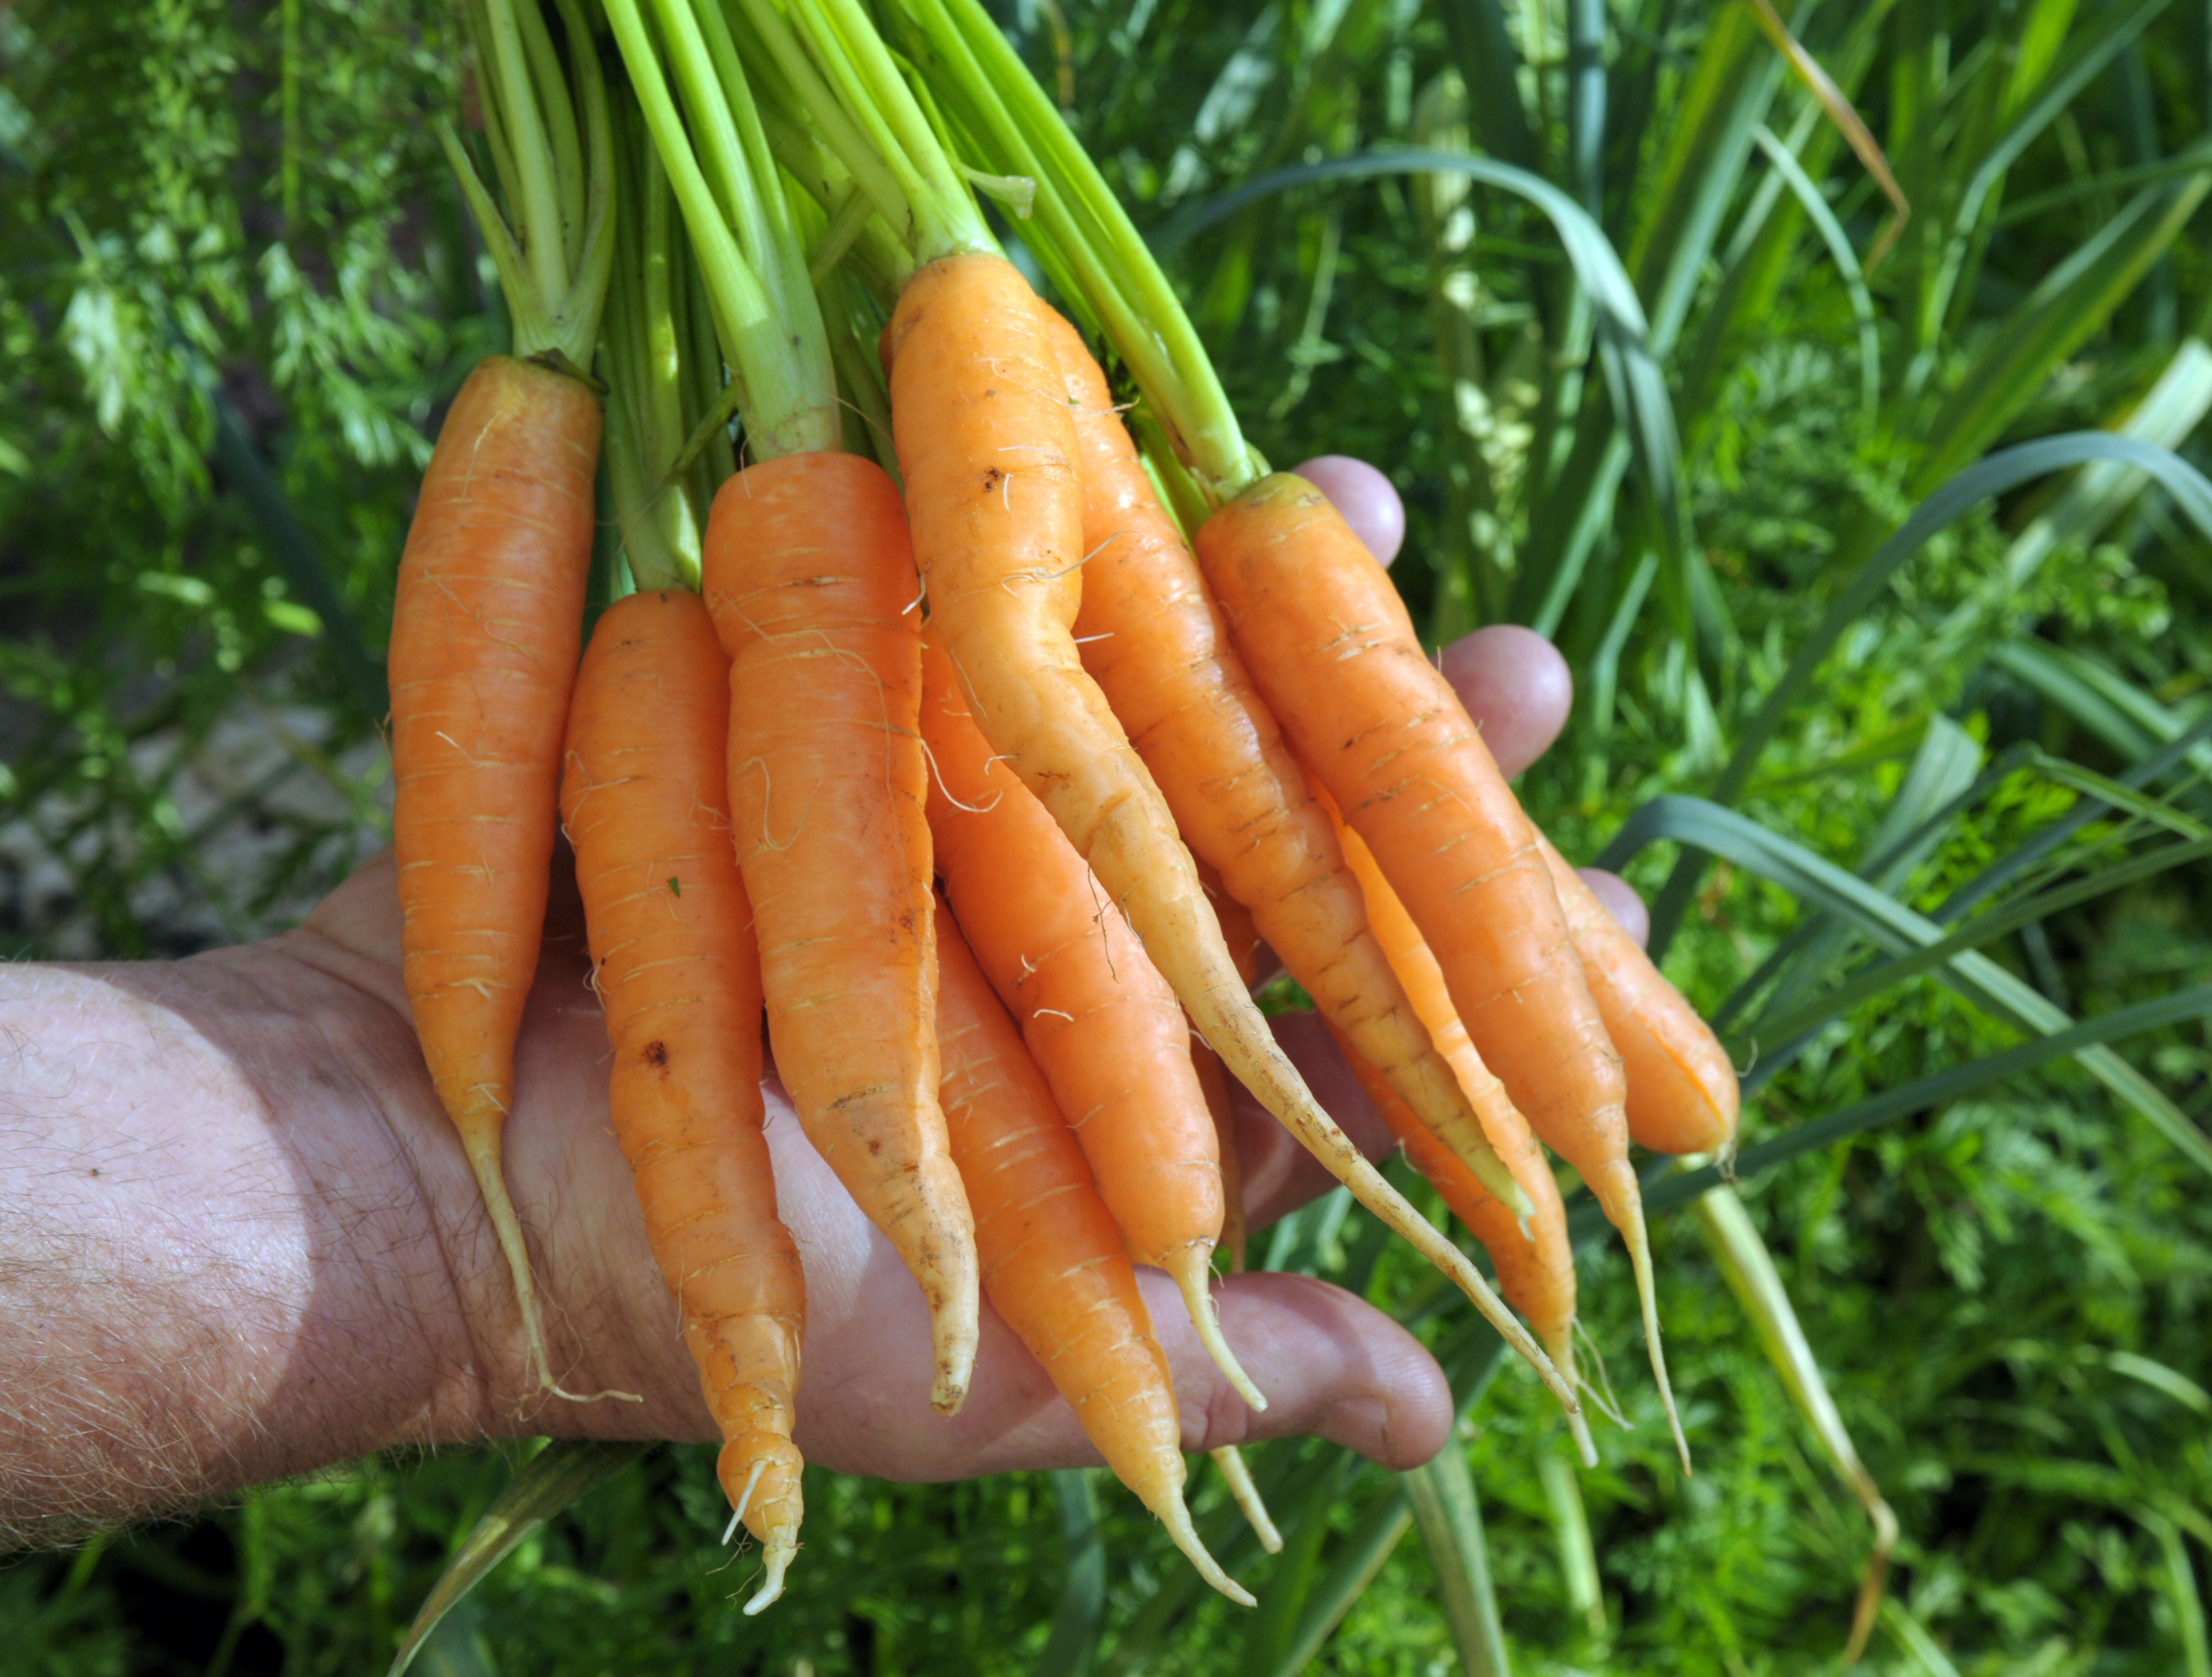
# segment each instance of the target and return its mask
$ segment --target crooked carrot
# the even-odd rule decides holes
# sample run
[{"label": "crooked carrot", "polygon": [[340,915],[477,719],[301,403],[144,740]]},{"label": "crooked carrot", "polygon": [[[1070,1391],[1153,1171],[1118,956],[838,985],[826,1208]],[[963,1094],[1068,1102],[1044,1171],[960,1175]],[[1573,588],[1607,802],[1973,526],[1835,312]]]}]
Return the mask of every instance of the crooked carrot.
[{"label": "crooked carrot", "polygon": [[1175,1279],[1202,1342],[1249,1405],[1267,1406],[1223,1339],[1209,1286],[1212,1257],[1224,1225],[1224,1188],[1212,1113],[1195,1069],[1185,1016],[1173,993],[1051,817],[983,741],[933,633],[925,640],[921,727],[935,770],[928,803],[938,867],[966,940],[1021,1030],[1089,1160],[1099,1189],[1136,1261],[1163,1268]]},{"label": "crooked carrot", "polygon": [[923,803],[928,777],[919,731],[920,636],[910,607],[917,590],[896,490],[880,468],[855,456],[811,452],[750,466],[717,493],[704,541],[704,592],[730,664],[729,795],[738,855],[756,918],[775,1061],[811,1139],[915,1276],[931,1310],[936,1361],[932,1404],[949,1414],[964,1397],[976,1347],[979,1297],[972,1223],[938,1105],[931,840]]},{"label": "crooked carrot", "polygon": [[1115,1474],[1146,1504],[1207,1583],[1240,1605],[1254,1605],[1252,1596],[1224,1572],[1201,1544],[1182,1497],[1186,1479],[1172,1381],[1115,1220],[1093,1184],[1091,1170],[1041,1073],[950,915],[939,905],[937,936],[944,1102],[956,1158],[973,1202],[986,1290],[994,1307],[1038,1359]]},{"label": "crooked carrot", "polygon": [[767,1575],[745,1610],[757,1612],[779,1597],[802,1519],[801,1457],[791,1440],[806,1304],[798,1250],[780,1218],[763,1125],[761,986],[750,914],[732,846],[725,789],[728,701],[727,664],[699,597],[677,589],[631,594],[599,618],[579,675],[568,735],[561,811],[575,852],[599,992],[613,1048],[609,1099],[615,1133],[631,1168],[651,1246],[673,1297],[708,1407],[725,1439],[716,1471],[736,1514],[763,1544]]},{"label": "crooked carrot", "polygon": [[586,376],[611,258],[612,185],[606,109],[588,34],[573,5],[562,8],[589,138],[589,184],[558,173],[547,120],[575,134],[569,91],[559,78],[533,78],[529,59],[560,63],[537,7],[486,0],[467,14],[485,69],[478,82],[495,139],[517,165],[517,241],[449,129],[441,137],[497,268],[514,322],[515,356],[489,356],[473,370],[446,416],[400,560],[390,654],[394,817],[404,981],[417,1034],[440,1099],[461,1139],[515,1286],[529,1373],[541,1388],[569,1397],[553,1382],[526,1243],[502,1176],[502,1130],[514,1098],[515,1042],[539,954],[555,837],[562,736],[577,661],[592,538],[601,406]]}]

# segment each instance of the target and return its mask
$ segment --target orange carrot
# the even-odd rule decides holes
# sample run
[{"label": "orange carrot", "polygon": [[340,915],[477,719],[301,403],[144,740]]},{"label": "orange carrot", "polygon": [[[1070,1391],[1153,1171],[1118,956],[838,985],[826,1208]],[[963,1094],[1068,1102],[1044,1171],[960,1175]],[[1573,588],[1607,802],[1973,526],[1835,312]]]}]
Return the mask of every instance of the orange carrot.
[{"label": "orange carrot", "polygon": [[1085,567],[1076,633],[1085,661],[1164,794],[1182,836],[1218,877],[1326,1019],[1344,1031],[1493,1193],[1517,1204],[1519,1191],[1485,1142],[1479,1122],[1421,1028],[1365,925],[1360,890],[1344,867],[1331,822],[1309,796],[1304,776],[1240,658],[1188,544],[1162,504],[1115,408],[1104,375],[1074,328],[1054,311],[1041,309],[1060,370],[1080,453]]},{"label": "orange carrot", "polygon": [[761,987],[750,914],[731,842],[726,791],[729,667],[699,597],[680,590],[630,594],[600,617],[579,672],[568,729],[561,810],[575,854],[597,981],[614,1050],[609,1094],[614,1131],[632,1170],[650,1243],[678,1307],[707,1402],[725,1439],[717,1473],[735,1511],[765,1546],[766,1577],[745,1610],[755,1613],[778,1598],[802,1518],[801,1456],[791,1440],[806,1302],[798,1252],[779,1217],[763,1124]]},{"label": "orange carrot", "polygon": [[1249,1404],[1266,1406],[1222,1338],[1208,1285],[1212,1254],[1224,1226],[1223,1187],[1212,1116],[1194,1066],[1186,1018],[1172,992],[1058,826],[978,733],[933,628],[924,642],[921,727],[936,772],[928,805],[939,869],[968,943],[1011,1012],[1073,1127],[1135,1261],[1164,1268],[1175,1279],[1203,1342]]},{"label": "orange carrot", "polygon": [[1627,1085],[1626,1119],[1632,1139],[1642,1145],[1668,1154],[1726,1153],[1735,1146],[1741,1101],[1735,1069],[1709,1027],[1657,969],[1547,838],[1537,838],[1596,1004],[1623,1060]]},{"label": "orange carrot", "polygon": [[575,670],[593,534],[593,483],[601,428],[599,401],[580,380],[526,362],[495,355],[477,364],[449,410],[422,489],[399,568],[390,653],[394,816],[405,984],[417,1032],[441,1102],[460,1135],[516,1286],[532,1377],[553,1387],[526,1247],[501,1175],[501,1130],[513,1100],[514,1045],[539,952],[555,837],[562,734]]},{"label": "orange carrot", "polygon": [[915,720],[920,692],[916,583],[896,489],[880,468],[855,456],[808,452],[757,464],[726,483],[714,501],[704,544],[703,593],[732,666],[728,785],[737,849],[757,922],[771,1040],[779,1069],[811,1139],[920,1283],[932,1315],[936,1366],[932,1402],[943,1413],[957,1409],[972,1372],[980,1306],[972,1221],[948,1148],[938,1096],[930,836],[922,804],[927,776]]},{"label": "orange carrot", "polygon": [[1194,1036],[1190,1044],[1191,1062],[1214,1127],[1224,1208],[1220,1239],[1231,1273],[1242,1273],[1246,1266],[1249,1229],[1243,1199],[1243,1173],[1227,1072],[1218,1057]]},{"label": "orange carrot", "polygon": [[[916,552],[928,591],[933,620],[984,737],[1054,816],[1225,1066],[1370,1210],[1447,1272],[1570,1408],[1574,1396],[1475,1268],[1390,1186],[1315,1101],[1241,984],[1170,815],[1099,690],[1081,668],[1072,635],[1085,556],[1076,442],[1055,358],[1025,280],[1001,257],[974,244],[928,262],[905,285],[887,334],[895,437]],[[884,65],[887,91],[897,74]]]},{"label": "orange carrot", "polygon": [[1686,1465],[1665,1369],[1638,1180],[1628,1157],[1625,1076],[1576,954],[1531,827],[1456,695],[1425,655],[1388,575],[1318,489],[1292,475],[1264,477],[1211,518],[1199,532],[1199,557],[1261,693],[1303,760],[1369,846],[1441,965],[1455,1015],[1538,1136],[1577,1168],[1625,1239],[1637,1281],[1655,1374]]},{"label": "orange carrot", "polygon": [[989,1301],[1042,1364],[1110,1467],[1166,1526],[1172,1539],[1211,1585],[1245,1606],[1254,1599],[1221,1571],[1199,1539],[1182,1498],[1187,1477],[1170,1374],[1115,1220],[1094,1185],[1090,1167],[1039,1070],[942,903],[937,926],[942,1097],[955,1157],[975,1210],[976,1240]]}]

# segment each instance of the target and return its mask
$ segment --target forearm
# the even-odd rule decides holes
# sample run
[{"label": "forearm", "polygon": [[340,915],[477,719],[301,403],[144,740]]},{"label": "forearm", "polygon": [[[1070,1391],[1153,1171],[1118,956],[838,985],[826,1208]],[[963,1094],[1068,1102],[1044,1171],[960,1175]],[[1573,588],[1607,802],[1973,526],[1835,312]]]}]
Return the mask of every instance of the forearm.
[{"label": "forearm", "polygon": [[[496,1289],[505,1281],[459,1151],[443,1125],[404,1018],[341,975],[345,953],[297,933],[277,942],[173,963],[0,969],[0,1012],[8,1033],[0,1079],[0,1539],[50,1540],[396,1444],[445,1443],[519,1430],[522,1367]],[[635,1425],[691,1432],[665,1394]],[[540,1203],[557,1190],[542,1169],[532,1173]]]}]

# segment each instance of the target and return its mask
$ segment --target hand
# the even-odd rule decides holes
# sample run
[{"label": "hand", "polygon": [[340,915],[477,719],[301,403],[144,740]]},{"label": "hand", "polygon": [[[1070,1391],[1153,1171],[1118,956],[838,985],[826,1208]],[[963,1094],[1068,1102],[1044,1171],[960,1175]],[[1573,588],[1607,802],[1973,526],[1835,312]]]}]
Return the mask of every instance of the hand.
[{"label": "hand", "polygon": [[[559,1375],[569,1390],[623,1390],[640,1400],[574,1404],[530,1390],[508,1277],[415,1042],[401,980],[394,869],[386,854],[339,886],[295,933],[174,963],[0,968],[0,1011],[13,1033],[0,1068],[11,1209],[0,1230],[0,1535],[65,1536],[380,1449],[532,1433],[708,1441],[714,1435],[607,1119],[605,1026],[592,993],[574,884],[557,890],[519,1049],[515,1109],[506,1129],[507,1174],[532,1243]],[[829,1467],[917,1480],[1097,1460],[1040,1368],[987,1307],[975,1378],[963,1412],[945,1421],[927,1408],[928,1331],[918,1290],[816,1155],[773,1084],[768,1127],[782,1209],[806,1261],[809,1308],[798,1443]],[[1224,1285],[1224,1325],[1273,1406],[1254,1417],[1205,1358],[1164,1277],[1144,1272],[1148,1301],[1174,1369],[1188,1449],[1316,1431],[1399,1468],[1427,1460],[1448,1436],[1449,1398],[1435,1364],[1410,1336],[1357,1298],[1307,1277],[1249,1273]],[[1570,701],[1565,665],[1538,636],[1501,627],[1447,648],[1443,665],[1510,775],[1556,736]],[[1328,1178],[1255,1108],[1240,1115],[1250,1224],[1258,1227],[1328,1187]],[[1320,1097],[1373,1152],[1389,1143],[1321,1031],[1294,1018],[1280,1031]],[[1378,473],[1320,461],[1310,469],[1386,561],[1403,532],[1402,509]]]}]

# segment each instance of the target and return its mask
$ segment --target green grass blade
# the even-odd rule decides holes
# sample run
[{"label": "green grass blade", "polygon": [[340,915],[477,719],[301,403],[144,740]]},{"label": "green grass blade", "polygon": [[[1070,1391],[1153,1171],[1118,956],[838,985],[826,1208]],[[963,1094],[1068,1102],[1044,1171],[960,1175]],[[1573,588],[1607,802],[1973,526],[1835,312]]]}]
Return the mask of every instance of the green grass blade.
[{"label": "green grass blade", "polygon": [[1103,1618],[1106,1590],[1106,1564],[1089,1470],[1061,1468],[1050,1475],[1060,1504],[1063,1534],[1068,1553],[1066,1577],[1047,1642],[1034,1668],[1041,1677],[1085,1677],[1095,1658]]},{"label": "green grass blade", "polygon": [[1552,1522],[1569,1605],[1583,1619],[1593,1638],[1602,1636],[1607,1625],[1601,1577],[1590,1526],[1574,1463],[1557,1448],[1547,1448],[1538,1455],[1538,1469]]},{"label": "green grass blade", "polygon": [[[1953,892],[1933,914],[1938,924],[1954,922],[1981,902],[2039,864],[2087,825],[2101,817],[2108,807],[2099,797],[2085,800],[2015,850]],[[2185,759],[2199,744],[2212,738],[2212,715],[2207,715],[2162,750],[2130,769],[2118,783],[2130,789],[2150,786]]]},{"label": "green grass blade", "polygon": [[1979,222],[1989,195],[2027,149],[2122,49],[2131,43],[2167,3],[2169,0],[2136,0],[2136,3],[2109,13],[2092,39],[2069,42],[2063,61],[1982,160],[1961,195],[1954,221],[1954,236],[1962,238]]},{"label": "green grass blade", "polygon": [[1881,380],[1878,329],[1872,298],[1851,241],[1819,189],[1789,149],[1762,123],[1753,129],[1753,138],[1820,234],[1843,279],[1857,324],[1861,380],[1862,434],[1871,431],[1878,413]]},{"label": "green grass blade", "polygon": [[[1794,1012],[1779,1015],[1771,1009],[1759,1016],[1755,1030],[1762,1043],[1793,1043],[1846,1014],[1866,1000],[1936,969],[1960,951],[1977,948],[2075,906],[2183,866],[2212,859],[2212,840],[2170,845],[2107,867],[2075,884],[2031,896],[1975,921],[1960,931],[1913,952],[1871,964],[1845,983],[1823,993]],[[1770,1079],[1792,1058],[1787,1048],[1778,1053],[1768,1049],[1745,1080],[1746,1092]]]},{"label": "green grass blade", "polygon": [[401,1677],[438,1623],[518,1545],[550,1518],[629,1466],[652,1448],[650,1443],[554,1441],[532,1458],[485,1511],[449,1563],[416,1617],[389,1669],[388,1677]]},{"label": "green grass blade", "polygon": [[1516,78],[1520,65],[1499,0],[1440,0],[1437,9],[1454,61],[1470,94],[1471,112],[1482,149],[1511,165],[1532,171],[1539,167],[1538,148]]},{"label": "green grass blade", "polygon": [[[1647,1182],[1644,1192],[1645,1209],[1653,1213],[1686,1203],[1723,1181],[1740,1182],[1793,1159],[1920,1111],[1929,1109],[2055,1061],[2130,1036],[2212,1015],[2212,985],[2192,987],[2100,1016],[2064,1031],[2038,1038],[1870,1097],[1817,1120],[1803,1123],[1739,1153],[1729,1178],[1711,1165]],[[1571,1230],[1577,1244],[1601,1236],[1607,1226],[1599,1206],[1585,1200],[1571,1215]]]},{"label": "green grass blade", "polygon": [[1987,447],[2044,389],[2053,372],[2100,328],[2171,244],[2212,187],[2212,153],[2208,153],[2198,173],[2185,181],[2145,190],[2049,276],[1998,331],[1959,386],[1926,422],[1923,433],[1935,441],[1916,469],[1911,488],[1923,494]]},{"label": "green grass blade", "polygon": [[1304,1597],[1289,1640],[1272,1668],[1272,1677],[1291,1677],[1306,1669],[1335,1629],[1383,1567],[1415,1516],[1401,1487],[1394,1485],[1372,1498],[1331,1556],[1329,1568]]},{"label": "green grass blade", "polygon": [[[2013,447],[1970,465],[1921,501],[1904,524],[1878,547],[1842,590],[1744,729],[1713,793],[1716,802],[1727,805],[1741,795],[1766,747],[1844,632],[1872,611],[1899,569],[1978,503],[2051,472],[2096,461],[2116,461],[2138,467],[2164,487],[2189,520],[2212,538],[2212,483],[2175,453],[2106,432],[2073,432]],[[1700,866],[1693,854],[1685,854],[1652,908],[1651,946],[1656,959],[1662,956],[1686,908]]]},{"label": "green grass blade", "polygon": [[[1893,955],[1941,941],[1944,934],[1936,923],[1808,849],[1729,809],[1698,799],[1667,796],[1646,804],[1632,816],[1597,864],[1615,870],[1648,843],[1663,836],[1727,858],[1843,920]],[[2075,1027],[2065,1012],[1986,957],[1968,951],[1953,957],[1940,971],[1947,982],[1977,1006],[2015,1029],[2051,1037],[2069,1036]],[[2193,1164],[2212,1175],[2212,1141],[2138,1071],[2094,1041],[2077,1054],[2084,1069],[2169,1139]]]},{"label": "green grass blade", "polygon": [[1510,1671],[1477,1495],[1462,1447],[1454,1438],[1431,1463],[1401,1475],[1436,1577],[1439,1595],[1463,1671],[1472,1677],[1506,1677]]},{"label": "green grass blade", "polygon": [[1863,1507],[1875,1529],[1875,1540],[1863,1573],[1843,1662],[1855,1664],[1874,1627],[1891,1559],[1899,1534],[1897,1520],[1861,1459],[1819,1367],[1772,1257],[1740,1199],[1725,1185],[1699,1196],[1693,1206],[1710,1249],[1724,1279],[1751,1322],[1766,1356],[1828,1458],[1831,1467]]},{"label": "green grass blade", "polygon": [[1248,1615],[1241,1669],[1244,1677],[1273,1677],[1284,1666],[1298,1625],[1302,1606],[1315,1585],[1334,1510],[1340,1497],[1350,1452],[1336,1449],[1325,1453],[1326,1467],[1308,1484],[1287,1520],[1279,1521],[1285,1545],[1263,1586],[1254,1590],[1260,1606]]}]

